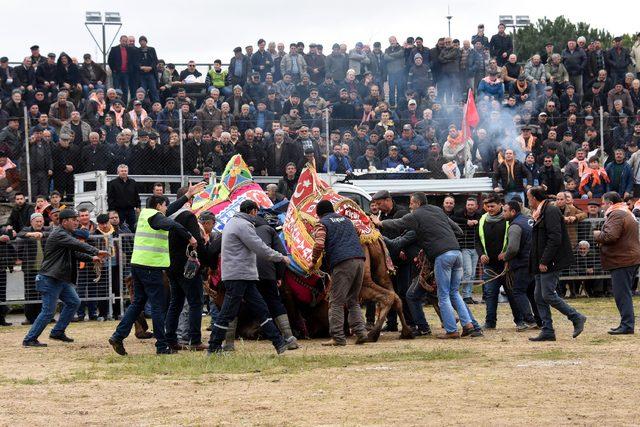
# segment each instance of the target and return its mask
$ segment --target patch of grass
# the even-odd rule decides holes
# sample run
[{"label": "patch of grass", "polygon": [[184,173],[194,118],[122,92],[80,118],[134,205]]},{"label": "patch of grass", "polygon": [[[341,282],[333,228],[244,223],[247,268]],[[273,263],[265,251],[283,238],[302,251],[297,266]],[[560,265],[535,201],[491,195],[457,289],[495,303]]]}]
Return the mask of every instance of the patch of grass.
[{"label": "patch of grass", "polygon": [[613,340],[601,337],[596,337],[598,338],[593,338],[589,340],[589,344],[592,345],[600,345],[609,343]]},{"label": "patch of grass", "polygon": [[474,353],[467,350],[452,350],[438,349],[426,351],[416,349],[407,351],[384,352],[372,354],[323,354],[309,355],[302,352],[299,356],[289,352],[284,356],[278,356],[274,354],[237,352],[233,354],[208,357],[201,353],[184,353],[170,356],[140,355],[121,357],[115,355],[97,359],[89,369],[76,372],[59,380],[64,383],[88,381],[93,379],[112,380],[133,377],[148,381],[159,378],[170,379],[199,379],[204,375],[219,374],[250,374],[267,375],[288,374],[317,369],[412,361],[420,361],[429,362],[459,360],[473,357]]},{"label": "patch of grass", "polygon": [[14,384],[21,385],[36,385],[43,384],[47,381],[41,380],[39,380],[29,377],[25,378],[19,379],[15,379],[12,381]]},{"label": "patch of grass", "polygon": [[553,350],[542,351],[528,354],[528,357],[535,360],[557,360],[562,359],[575,358],[579,356],[575,353],[559,349],[551,349]]}]

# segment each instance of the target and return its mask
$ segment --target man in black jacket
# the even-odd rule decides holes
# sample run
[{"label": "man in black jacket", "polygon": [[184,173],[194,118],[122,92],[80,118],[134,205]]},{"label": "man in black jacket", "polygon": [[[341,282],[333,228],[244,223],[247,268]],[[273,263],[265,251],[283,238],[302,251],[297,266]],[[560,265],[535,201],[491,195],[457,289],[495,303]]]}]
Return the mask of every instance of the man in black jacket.
[{"label": "man in black jacket", "polygon": [[[190,241],[175,231],[169,231],[169,242],[170,266],[166,271],[170,282],[171,296],[166,318],[165,333],[168,344],[174,350],[186,349],[178,343],[178,338],[176,333],[180,314],[186,298],[189,308],[188,313],[189,322],[188,333],[188,344],[185,348],[191,350],[202,351],[206,349],[201,340],[201,328],[203,297],[202,275],[198,271],[191,279],[184,276],[185,265],[187,261],[187,251],[192,252],[194,248],[189,247]],[[184,202],[183,207],[171,215],[169,217],[185,228],[197,241],[196,253],[203,258],[205,245],[196,216],[190,211],[190,200],[193,195],[203,190],[206,184],[202,182],[190,189],[184,186],[178,190],[176,196],[180,202]]]},{"label": "man in black jacket", "polygon": [[60,140],[57,146],[54,147],[52,151],[54,189],[62,195],[64,201],[71,201],[74,194],[74,173],[79,169],[80,153],[80,149],[76,144],[71,145],[70,140],[70,136],[66,133],[60,135]]},{"label": "man in black jacket", "polygon": [[556,194],[564,189],[564,180],[562,171],[553,164],[553,157],[545,154],[543,166],[540,170],[540,183],[546,190],[548,194]]},{"label": "man in black jacket", "polygon": [[290,199],[294,193],[297,185],[298,179],[297,169],[295,163],[291,162],[286,164],[285,173],[278,183],[277,192],[281,194],[288,199]]},{"label": "man in black jacket", "polygon": [[42,296],[42,309],[33,325],[23,340],[23,347],[46,347],[46,344],[38,342],[38,338],[54,316],[58,298],[63,302],[63,308],[57,323],[50,333],[50,339],[66,342],[74,342],[64,333],[80,303],[79,298],[75,290],[74,285],[77,275],[76,267],[77,261],[100,263],[102,259],[108,256],[108,252],[99,250],[74,238],[72,233],[78,226],[77,213],[71,209],[65,209],[60,214],[61,226],[56,228],[49,237],[45,246],[42,264],[37,280],[37,288]]},{"label": "man in black jacket", "polygon": [[30,166],[31,182],[31,193],[30,198],[34,200],[36,195],[49,195],[49,190],[50,178],[53,174],[53,164],[52,153],[50,143],[43,140],[41,130],[36,128],[29,140]]},{"label": "man in black jacket", "polygon": [[83,94],[86,98],[92,90],[98,89],[105,90],[105,84],[107,77],[105,70],[98,64],[93,61],[90,54],[86,53],[83,57],[84,60],[79,69],[81,79],[81,83],[83,87]]},{"label": "man in black jacket", "polygon": [[503,206],[503,217],[509,222],[508,235],[508,244],[504,251],[500,254],[500,258],[507,263],[510,271],[513,275],[514,281],[512,288],[513,299],[522,317],[523,323],[517,326],[518,333],[530,329],[538,329],[542,324],[538,312],[534,294],[535,285],[533,276],[529,274],[528,267],[531,242],[532,220],[521,213],[521,206],[519,202],[512,200]]},{"label": "man in black jacket", "polygon": [[460,323],[463,327],[462,336],[471,335],[475,330],[470,313],[458,290],[462,275],[462,257],[456,235],[462,236],[462,231],[439,207],[428,205],[425,193],[415,193],[411,196],[410,205],[412,212],[398,219],[390,219],[382,221],[372,216],[372,222],[385,231],[395,231],[412,230],[416,232],[418,240],[433,265],[438,289],[439,305],[446,333],[438,336],[443,339],[460,338],[453,309],[457,311]]},{"label": "man in black jacket", "polygon": [[126,223],[130,230],[135,232],[136,220],[136,214],[140,212],[140,208],[141,204],[135,180],[128,178],[128,165],[120,164],[117,169],[118,177],[110,181],[107,186],[107,200],[109,210],[113,210],[117,211],[122,223]]},{"label": "man in black jacket", "polygon": [[[532,181],[531,173],[520,161],[515,158],[515,152],[511,149],[506,149],[504,153],[505,159],[498,167],[494,175],[493,181],[494,191],[498,193],[503,193],[505,202],[509,201],[516,195],[520,195],[523,200],[524,196],[525,187],[530,189]],[[526,178],[526,184],[524,181]]]},{"label": "man in black jacket", "polygon": [[498,27],[498,34],[493,35],[489,43],[490,51],[492,57],[495,57],[499,66],[504,66],[513,50],[513,43],[511,37],[505,33],[505,25],[501,22]]},{"label": "man in black jacket", "polygon": [[483,207],[486,212],[480,219],[476,242],[476,246],[480,261],[483,266],[484,294],[486,305],[486,314],[485,329],[496,329],[498,301],[500,288],[504,286],[516,326],[522,327],[524,321],[515,304],[511,290],[506,286],[505,277],[501,274],[505,268],[504,257],[500,255],[506,250],[508,239],[508,224],[503,216],[502,209],[503,203],[499,195],[489,194],[483,201]]},{"label": "man in black jacket", "polygon": [[352,129],[356,115],[356,111],[354,105],[349,100],[349,95],[346,88],[341,88],[339,94],[340,98],[339,102],[334,105],[331,114],[331,129],[339,129],[341,132],[348,129]]},{"label": "man in black jacket", "polygon": [[550,308],[552,306],[566,316],[572,321],[574,327],[573,338],[577,337],[583,331],[586,317],[567,304],[556,292],[559,272],[573,264],[574,258],[569,236],[560,210],[547,199],[545,190],[541,187],[532,187],[527,193],[529,205],[533,212],[534,221],[529,262],[529,272],[535,275],[535,299],[542,322],[542,331],[537,337],[528,338],[532,341],[556,341]]},{"label": "man in black jacket", "polygon": [[12,227],[15,232],[18,233],[30,223],[30,217],[34,210],[34,206],[28,203],[23,192],[16,192],[14,196],[15,205],[12,209],[7,223]]},{"label": "man in black jacket", "polygon": [[152,102],[159,102],[159,95],[155,72],[157,67],[158,60],[155,48],[146,45],[148,42],[146,36],[143,35],[139,37],[139,42],[140,46],[137,51],[138,55],[138,78],[143,89],[145,89],[150,96]]}]

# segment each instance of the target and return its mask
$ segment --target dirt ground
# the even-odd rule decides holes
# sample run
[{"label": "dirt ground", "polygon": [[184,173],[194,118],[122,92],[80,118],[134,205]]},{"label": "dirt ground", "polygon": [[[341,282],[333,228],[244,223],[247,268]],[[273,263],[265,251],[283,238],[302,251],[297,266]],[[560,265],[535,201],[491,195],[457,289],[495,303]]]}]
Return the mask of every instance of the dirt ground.
[{"label": "dirt ground", "polygon": [[[526,338],[536,333],[516,333],[509,318],[508,304],[500,304],[498,330],[487,332],[484,338],[441,341],[431,337],[401,342],[395,333],[386,333],[378,343],[329,349],[320,346],[320,341],[304,341],[302,349],[278,357],[266,342],[238,342],[236,354],[208,359],[202,352],[155,357],[153,342],[130,338],[125,342],[130,355],[124,358],[114,354],[106,341],[115,326],[115,322],[71,324],[68,334],[77,340],[71,345],[48,341],[46,330],[42,340],[50,345],[47,349],[23,349],[20,344],[27,327],[0,328],[0,425],[248,425],[472,425],[539,425],[550,424],[627,425],[640,423],[638,364],[640,360],[640,342],[637,336],[610,337],[605,331],[618,324],[614,303],[611,299],[581,300],[570,302],[589,317],[584,333],[577,340],[571,339],[571,324],[554,311],[558,341],[554,343],[531,343]],[[484,317],[484,305],[472,307],[479,320]],[[428,308],[427,317],[435,323],[435,314]]]}]

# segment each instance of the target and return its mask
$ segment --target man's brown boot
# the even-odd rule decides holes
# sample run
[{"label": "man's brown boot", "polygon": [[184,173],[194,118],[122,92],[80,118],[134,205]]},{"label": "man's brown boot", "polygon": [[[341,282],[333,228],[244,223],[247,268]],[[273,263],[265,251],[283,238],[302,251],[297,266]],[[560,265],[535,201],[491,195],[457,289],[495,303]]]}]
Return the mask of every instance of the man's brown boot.
[{"label": "man's brown boot", "polygon": [[438,334],[437,337],[439,339],[456,339],[460,338],[460,336],[459,332],[455,331],[457,332],[449,332],[442,334]]}]

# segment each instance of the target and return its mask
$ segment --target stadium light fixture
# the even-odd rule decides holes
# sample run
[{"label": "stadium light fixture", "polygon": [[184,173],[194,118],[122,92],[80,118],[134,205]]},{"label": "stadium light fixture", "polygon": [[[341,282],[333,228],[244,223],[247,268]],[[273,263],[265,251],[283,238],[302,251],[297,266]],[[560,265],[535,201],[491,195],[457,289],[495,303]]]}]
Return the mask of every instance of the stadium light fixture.
[{"label": "stadium light fixture", "polygon": [[513,49],[515,53],[516,32],[518,28],[522,28],[527,27],[531,24],[529,15],[515,15],[515,17],[512,15],[499,15],[499,22],[507,27],[513,28]]},{"label": "stadium light fixture", "polygon": [[120,24],[121,22],[120,12],[105,12],[105,24],[112,24],[110,25],[116,24]]},{"label": "stadium light fixture", "polygon": [[500,15],[499,18],[499,23],[503,24],[506,26],[513,26],[514,24],[514,19],[513,15]]},{"label": "stadium light fixture", "polygon": [[102,23],[102,16],[101,12],[95,12],[87,11],[86,14],[85,23],[89,24],[89,23],[93,24],[94,23]]},{"label": "stadium light fixture", "polygon": [[[121,16],[119,12],[104,12],[104,21],[101,12],[91,11],[87,11],[85,14],[85,26],[103,56],[103,65],[106,69],[106,62],[107,54],[119,32],[122,26]],[[106,38],[106,26],[116,26],[118,27],[111,42],[107,45]],[[101,44],[91,30],[90,26],[100,26],[101,28],[102,41]]]}]

